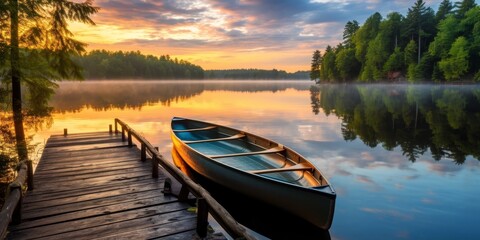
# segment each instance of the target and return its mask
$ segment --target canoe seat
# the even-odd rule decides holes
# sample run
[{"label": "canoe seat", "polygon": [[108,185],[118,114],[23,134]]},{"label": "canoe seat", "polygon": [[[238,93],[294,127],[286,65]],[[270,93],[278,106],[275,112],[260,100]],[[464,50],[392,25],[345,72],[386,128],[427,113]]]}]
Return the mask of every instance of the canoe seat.
[{"label": "canoe seat", "polygon": [[216,158],[236,157],[243,156],[258,155],[262,154],[266,154],[277,153],[285,151],[285,150],[283,147],[279,146],[277,147],[276,147],[264,150],[263,151],[251,152],[238,153],[219,155],[210,155],[206,156],[209,157],[213,159]]},{"label": "canoe seat", "polygon": [[189,129],[185,129],[171,130],[174,132],[178,132],[176,133],[183,132],[188,132],[199,131],[203,131],[210,130],[216,128],[216,126],[209,126],[202,128]]},{"label": "canoe seat", "polygon": [[306,171],[310,171],[314,168],[313,167],[305,163],[302,163],[294,165],[288,167],[280,168],[268,169],[260,170],[256,170],[248,171],[249,173],[256,174],[264,174],[280,172],[291,171],[300,171],[298,170]]},{"label": "canoe seat", "polygon": [[245,135],[240,133],[232,136],[222,138],[208,139],[198,140],[188,141],[184,141],[184,143],[188,144],[199,143],[212,142],[217,141],[221,141],[232,140],[239,139],[245,137]]}]

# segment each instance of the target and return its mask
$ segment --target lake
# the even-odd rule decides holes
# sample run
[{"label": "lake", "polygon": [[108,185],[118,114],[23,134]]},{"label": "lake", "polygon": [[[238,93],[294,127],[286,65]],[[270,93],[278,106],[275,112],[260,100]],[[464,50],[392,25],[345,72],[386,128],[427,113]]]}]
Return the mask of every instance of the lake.
[{"label": "lake", "polygon": [[53,116],[37,128],[34,141],[42,143],[52,134],[62,134],[65,127],[71,133],[98,131],[106,131],[115,118],[119,118],[144,135],[168,159],[172,159],[172,145],[169,134],[171,118],[175,116],[204,120],[244,130],[274,140],[295,150],[315,164],[331,182],[338,194],[333,225],[329,232],[331,239],[480,239],[480,231],[476,228],[480,217],[480,85],[313,85],[308,81],[134,81],[86,81],[61,83],[50,103],[54,110]]}]

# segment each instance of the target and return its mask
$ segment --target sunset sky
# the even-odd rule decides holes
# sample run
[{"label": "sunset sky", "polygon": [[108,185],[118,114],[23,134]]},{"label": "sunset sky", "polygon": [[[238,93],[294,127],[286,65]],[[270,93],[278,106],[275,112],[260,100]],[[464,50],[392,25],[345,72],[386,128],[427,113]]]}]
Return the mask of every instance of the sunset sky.
[{"label": "sunset sky", "polygon": [[[117,50],[140,50],[143,54],[167,55],[187,60],[206,69],[223,69],[242,68],[281,69],[291,72],[299,70],[308,70],[312,54],[315,49],[324,49],[328,44],[335,45],[342,39],[343,27],[348,20],[356,20],[361,24],[377,10],[385,17],[389,12],[398,11],[405,15],[408,8],[414,4],[415,0],[261,0],[95,0],[95,5],[101,8],[100,12],[93,17],[97,25],[93,27],[80,24],[73,24],[72,29],[78,39],[89,44],[88,50],[98,49]],[[426,0],[427,4],[436,11],[441,0]]]}]

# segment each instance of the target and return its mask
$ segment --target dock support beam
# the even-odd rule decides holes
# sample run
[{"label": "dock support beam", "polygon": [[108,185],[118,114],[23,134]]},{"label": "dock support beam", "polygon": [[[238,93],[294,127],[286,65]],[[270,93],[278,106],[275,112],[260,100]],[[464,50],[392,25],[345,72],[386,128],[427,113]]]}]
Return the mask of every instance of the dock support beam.
[{"label": "dock support beam", "polygon": [[197,199],[197,227],[196,231],[198,235],[202,238],[206,237],[207,236],[208,218],[208,205],[205,199],[201,197]]}]

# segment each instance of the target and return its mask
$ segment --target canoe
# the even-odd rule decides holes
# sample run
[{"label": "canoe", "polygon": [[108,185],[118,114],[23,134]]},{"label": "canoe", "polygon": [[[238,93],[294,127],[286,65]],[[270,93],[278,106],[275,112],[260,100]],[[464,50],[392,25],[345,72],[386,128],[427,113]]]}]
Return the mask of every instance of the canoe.
[{"label": "canoe", "polygon": [[280,144],[247,132],[211,123],[190,119],[174,117],[171,123],[171,135],[173,146],[187,164],[197,173],[223,186],[285,210],[307,221],[320,228],[328,230],[333,222],[336,194],[333,188],[321,172],[311,163],[302,156],[291,149]]}]

